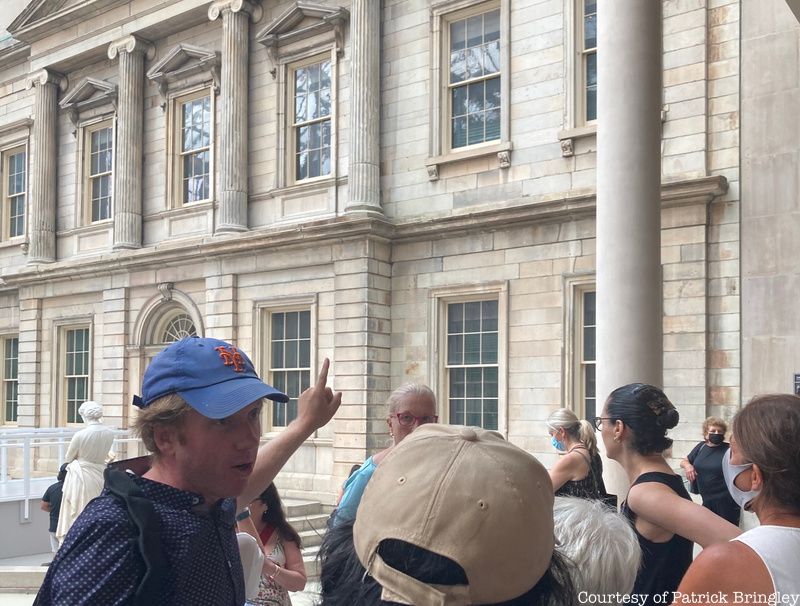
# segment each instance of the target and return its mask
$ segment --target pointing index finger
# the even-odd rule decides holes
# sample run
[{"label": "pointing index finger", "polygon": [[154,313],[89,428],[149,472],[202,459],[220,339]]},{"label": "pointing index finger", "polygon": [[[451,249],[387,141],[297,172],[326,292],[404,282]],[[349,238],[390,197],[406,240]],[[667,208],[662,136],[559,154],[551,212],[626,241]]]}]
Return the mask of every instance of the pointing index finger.
[{"label": "pointing index finger", "polygon": [[327,382],[327,378],[330,362],[329,358],[326,357],[323,362],[322,367],[320,371],[316,385],[316,389],[320,390],[324,390],[326,386]]}]

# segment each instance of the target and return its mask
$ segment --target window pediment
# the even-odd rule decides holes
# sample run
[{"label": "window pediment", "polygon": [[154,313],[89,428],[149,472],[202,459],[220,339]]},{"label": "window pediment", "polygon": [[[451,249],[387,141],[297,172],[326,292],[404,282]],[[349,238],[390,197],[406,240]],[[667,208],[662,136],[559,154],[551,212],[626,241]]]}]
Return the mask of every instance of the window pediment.
[{"label": "window pediment", "polygon": [[68,111],[72,124],[77,127],[81,113],[88,110],[105,105],[112,105],[116,111],[117,86],[104,80],[87,77],[66,94],[59,104],[62,110]]},{"label": "window pediment", "polygon": [[8,25],[8,30],[15,39],[30,43],[37,41],[55,32],[62,31],[74,24],[83,21],[98,13],[98,11],[129,3],[129,0],[32,0],[22,12]]},{"label": "window pediment", "polygon": [[344,30],[349,18],[349,11],[342,7],[336,7],[301,1],[297,1],[287,10],[258,33],[255,40],[265,46],[272,62],[278,64],[288,48],[292,52],[303,49],[318,42],[316,38],[332,34],[337,54],[341,55],[344,47]]},{"label": "window pediment", "polygon": [[178,44],[148,70],[147,75],[148,79],[157,83],[162,97],[166,103],[167,92],[174,83],[182,82],[188,84],[204,82],[212,82],[216,93],[219,89],[221,54],[218,52],[187,44]]}]

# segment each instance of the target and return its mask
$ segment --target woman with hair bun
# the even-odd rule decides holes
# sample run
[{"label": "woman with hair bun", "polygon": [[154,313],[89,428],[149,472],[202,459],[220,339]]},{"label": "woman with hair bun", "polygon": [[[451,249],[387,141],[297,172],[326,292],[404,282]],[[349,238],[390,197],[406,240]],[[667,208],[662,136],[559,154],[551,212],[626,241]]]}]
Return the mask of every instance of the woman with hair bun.
[{"label": "woman with hair bun", "polygon": [[549,473],[556,496],[569,496],[599,500],[606,496],[606,491],[602,476],[603,470],[602,463],[592,425],[587,420],[579,420],[573,411],[562,408],[552,413],[546,421],[552,444],[562,455]]},{"label": "woman with hair bun", "polygon": [[630,482],[630,488],[621,511],[632,523],[642,549],[643,559],[632,593],[652,596],[674,591],[692,561],[693,541],[703,546],[732,539],[741,533],[737,527],[692,501],[683,485],[682,478],[674,473],[662,454],[673,443],[666,435],[667,430],[676,426],[679,420],[678,412],[661,389],[648,384],[634,383],[616,389],[608,396],[601,416],[595,419],[595,426],[600,430],[608,457],[621,464]]}]

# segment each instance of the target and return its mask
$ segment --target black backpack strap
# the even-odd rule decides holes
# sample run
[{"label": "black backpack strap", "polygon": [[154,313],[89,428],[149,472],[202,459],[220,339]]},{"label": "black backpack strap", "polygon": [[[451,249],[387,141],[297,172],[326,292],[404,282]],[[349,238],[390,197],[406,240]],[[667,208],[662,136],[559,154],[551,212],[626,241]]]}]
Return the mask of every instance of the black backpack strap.
[{"label": "black backpack strap", "polygon": [[155,511],[152,501],[146,497],[139,487],[126,472],[108,467],[104,473],[106,490],[125,504],[130,518],[138,530],[138,546],[146,567],[145,574],[137,588],[132,605],[137,606],[149,606],[155,603],[160,603],[166,578],[167,564],[161,544],[161,522]]}]

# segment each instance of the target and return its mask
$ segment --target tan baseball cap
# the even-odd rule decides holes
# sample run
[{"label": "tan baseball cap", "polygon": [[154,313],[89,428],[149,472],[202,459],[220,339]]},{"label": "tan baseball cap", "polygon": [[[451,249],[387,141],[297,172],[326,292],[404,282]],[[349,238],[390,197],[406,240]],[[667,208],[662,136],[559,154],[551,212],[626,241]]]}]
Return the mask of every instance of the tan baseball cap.
[{"label": "tan baseball cap", "polygon": [[[534,457],[506,441],[500,433],[471,427],[428,424],[418,428],[391,451],[379,465],[367,486],[358,509],[353,534],[356,553],[365,569],[383,588],[382,599],[409,605],[451,606],[503,602],[523,595],[535,585],[549,567],[554,547],[553,492],[548,472]],[[451,559],[464,569],[468,582],[466,586],[428,585],[386,564],[378,552],[379,544],[386,539],[400,540]]]}]

